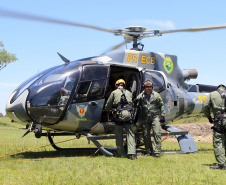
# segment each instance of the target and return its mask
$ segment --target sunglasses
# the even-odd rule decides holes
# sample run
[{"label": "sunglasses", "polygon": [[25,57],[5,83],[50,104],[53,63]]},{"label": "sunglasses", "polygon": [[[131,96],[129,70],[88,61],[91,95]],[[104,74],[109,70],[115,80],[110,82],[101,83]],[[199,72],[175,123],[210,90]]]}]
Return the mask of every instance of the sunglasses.
[{"label": "sunglasses", "polygon": [[152,88],[154,86],[145,86],[145,88]]}]

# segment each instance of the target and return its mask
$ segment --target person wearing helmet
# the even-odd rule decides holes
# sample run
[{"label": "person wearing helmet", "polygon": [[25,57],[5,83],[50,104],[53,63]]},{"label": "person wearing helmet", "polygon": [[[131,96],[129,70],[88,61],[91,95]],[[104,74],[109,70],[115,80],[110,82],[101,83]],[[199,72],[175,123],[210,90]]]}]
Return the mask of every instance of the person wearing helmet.
[{"label": "person wearing helmet", "polygon": [[111,108],[114,108],[114,113],[116,121],[115,126],[116,143],[118,156],[120,157],[124,157],[125,155],[123,144],[123,128],[125,128],[127,136],[127,148],[128,154],[132,160],[137,159],[136,150],[135,136],[134,131],[134,127],[132,119],[132,103],[133,105],[132,98],[132,93],[125,89],[126,85],[124,79],[120,79],[116,81],[115,86],[116,90],[113,91],[107,101],[105,107],[105,112],[109,112]]},{"label": "person wearing helmet", "polygon": [[[225,159],[225,154],[226,134],[226,87],[222,84],[217,87],[217,90],[210,93],[204,102],[203,111],[205,115],[208,119],[210,123],[214,124],[213,128],[212,126],[213,132],[213,144],[214,152],[217,163],[216,165],[212,165],[211,164],[210,169],[217,169],[226,170]],[[211,111],[213,112],[214,118],[211,117]]]},{"label": "person wearing helmet", "polygon": [[[153,84],[151,80],[150,79],[146,79],[143,84],[144,88],[145,88],[143,92],[139,94],[137,98],[134,101],[135,107],[139,107],[140,108],[141,124],[142,122],[143,135],[146,152],[146,156],[148,156],[152,155],[156,157],[160,157],[161,147],[161,124],[159,123],[164,123],[165,121],[165,117],[164,104],[161,97],[157,92],[153,91]],[[152,145],[150,134],[151,127],[153,131],[153,143]]]}]

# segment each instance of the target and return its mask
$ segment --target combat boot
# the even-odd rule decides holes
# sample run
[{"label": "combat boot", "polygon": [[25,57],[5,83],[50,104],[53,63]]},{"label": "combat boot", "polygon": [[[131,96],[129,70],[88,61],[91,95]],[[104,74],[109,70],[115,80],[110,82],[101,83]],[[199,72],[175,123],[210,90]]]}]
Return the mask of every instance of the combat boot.
[{"label": "combat boot", "polygon": [[137,159],[137,155],[136,154],[132,154],[131,156],[131,160],[133,160]]},{"label": "combat boot", "polygon": [[160,153],[156,153],[155,152],[154,157],[159,158],[160,158]]},{"label": "combat boot", "polygon": [[144,156],[148,156],[146,157],[152,156],[152,153],[145,153]]},{"label": "combat boot", "polygon": [[220,166],[216,164],[217,165],[214,165],[210,166],[210,169],[215,169],[226,170],[226,166]]}]

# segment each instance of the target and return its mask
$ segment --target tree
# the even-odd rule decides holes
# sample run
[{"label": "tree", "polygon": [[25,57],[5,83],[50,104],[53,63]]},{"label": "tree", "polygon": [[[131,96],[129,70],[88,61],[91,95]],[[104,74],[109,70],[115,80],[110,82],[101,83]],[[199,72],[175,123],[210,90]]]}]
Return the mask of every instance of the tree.
[{"label": "tree", "polygon": [[15,61],[18,60],[16,56],[14,55],[16,54],[11,54],[6,51],[3,47],[4,47],[4,45],[2,41],[0,41],[0,70],[4,68],[10,63]]},{"label": "tree", "polygon": [[0,113],[0,117],[3,117],[3,115],[4,114]]}]

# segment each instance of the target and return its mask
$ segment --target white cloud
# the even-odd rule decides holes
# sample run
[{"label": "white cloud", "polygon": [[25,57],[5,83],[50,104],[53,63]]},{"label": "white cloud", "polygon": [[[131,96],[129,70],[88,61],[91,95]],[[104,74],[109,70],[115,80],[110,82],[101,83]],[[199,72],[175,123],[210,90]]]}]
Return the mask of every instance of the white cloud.
[{"label": "white cloud", "polygon": [[145,19],[139,20],[140,19],[137,19],[133,20],[126,22],[129,24],[142,25],[144,24],[145,26],[149,25],[151,26],[148,26],[148,29],[158,29],[157,26],[159,27],[160,26],[163,30],[163,28],[166,29],[175,29],[174,23],[173,22],[168,20],[164,21],[154,20],[149,19]]}]

